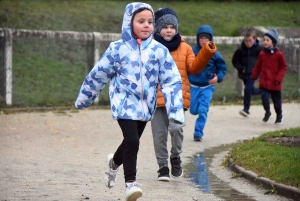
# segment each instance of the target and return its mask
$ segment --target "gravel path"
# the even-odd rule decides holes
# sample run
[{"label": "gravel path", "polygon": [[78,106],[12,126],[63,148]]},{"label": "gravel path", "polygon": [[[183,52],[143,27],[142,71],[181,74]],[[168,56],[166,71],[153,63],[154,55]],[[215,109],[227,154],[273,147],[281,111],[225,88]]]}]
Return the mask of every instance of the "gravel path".
[{"label": "gravel path", "polygon": [[[97,200],[104,201],[125,200],[123,172],[122,167],[118,174],[118,182],[114,188],[109,189],[105,186],[103,177],[105,170],[106,155],[115,151],[122,139],[121,131],[116,121],[112,120],[110,110],[95,110],[85,109],[78,112],[66,111],[65,113],[45,112],[20,113],[7,115],[0,113],[0,197],[0,201],[23,200],[68,200]],[[193,130],[196,117],[191,115],[187,112],[187,124],[184,129],[185,135],[182,158],[184,164],[189,162],[192,155],[205,149],[231,143],[258,136],[264,132],[300,126],[300,104],[283,104],[284,123],[280,125],[274,125],[275,115],[271,117],[268,123],[261,122],[264,112],[262,106],[251,106],[251,116],[247,118],[242,117],[238,113],[242,106],[211,106],[209,113],[209,119],[207,123],[203,142],[193,142]],[[150,124],[149,122],[140,141],[140,149],[138,157],[138,168],[137,181],[142,184],[143,196],[140,201],[167,201],[222,200],[213,194],[204,194],[191,183],[186,177],[166,183],[157,181],[157,166],[153,146]],[[257,188],[251,188],[250,193],[257,193]],[[264,195],[263,199],[257,195],[256,200],[266,200]],[[233,185],[238,190],[241,185]]]}]

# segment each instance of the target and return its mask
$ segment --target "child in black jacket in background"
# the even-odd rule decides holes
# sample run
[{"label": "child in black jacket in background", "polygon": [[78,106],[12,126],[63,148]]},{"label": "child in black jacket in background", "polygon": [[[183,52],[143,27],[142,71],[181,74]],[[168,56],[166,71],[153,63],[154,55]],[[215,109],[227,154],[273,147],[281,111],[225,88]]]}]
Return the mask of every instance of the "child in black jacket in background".
[{"label": "child in black jacket in background", "polygon": [[254,67],[258,59],[259,54],[263,47],[259,45],[259,42],[253,29],[249,29],[245,32],[244,39],[242,42],[240,47],[236,50],[233,56],[232,61],[233,66],[237,69],[238,73],[238,77],[243,80],[244,84],[244,109],[239,112],[242,116],[246,117],[250,114],[249,112],[252,95],[260,95],[260,90],[254,86],[255,81],[251,78],[251,74]]}]

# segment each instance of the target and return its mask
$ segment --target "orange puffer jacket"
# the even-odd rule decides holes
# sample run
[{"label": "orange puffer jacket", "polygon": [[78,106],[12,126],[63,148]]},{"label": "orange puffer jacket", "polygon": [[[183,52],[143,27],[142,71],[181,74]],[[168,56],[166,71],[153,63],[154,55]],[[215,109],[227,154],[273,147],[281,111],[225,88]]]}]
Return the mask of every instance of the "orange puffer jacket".
[{"label": "orange puffer jacket", "polygon": [[[174,60],[178,68],[181,75],[182,81],[183,104],[185,110],[189,109],[190,105],[190,89],[188,77],[188,73],[191,74],[196,74],[202,71],[215,53],[217,49],[214,43],[213,42],[209,42],[203,47],[202,47],[196,58],[195,56],[191,47],[191,46],[186,43],[183,38],[181,38],[181,42],[178,48],[170,53]],[[165,106],[164,98],[160,90],[160,85],[158,89],[157,102],[157,107],[160,107]]]}]

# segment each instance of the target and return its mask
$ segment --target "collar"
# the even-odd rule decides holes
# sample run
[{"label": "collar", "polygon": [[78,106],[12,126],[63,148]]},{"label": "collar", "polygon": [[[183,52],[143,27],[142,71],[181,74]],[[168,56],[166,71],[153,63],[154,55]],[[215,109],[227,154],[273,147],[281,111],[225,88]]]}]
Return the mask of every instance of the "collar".
[{"label": "collar", "polygon": [[277,50],[278,49],[276,45],[275,47],[271,48],[264,48],[264,51],[270,54],[274,54]]},{"label": "collar", "polygon": [[156,33],[154,35],[154,39],[162,44],[166,47],[168,48],[169,52],[171,52],[175,50],[179,47],[181,41],[181,37],[179,33],[178,31],[178,33],[174,35],[174,36],[170,41],[166,41],[160,34]]}]

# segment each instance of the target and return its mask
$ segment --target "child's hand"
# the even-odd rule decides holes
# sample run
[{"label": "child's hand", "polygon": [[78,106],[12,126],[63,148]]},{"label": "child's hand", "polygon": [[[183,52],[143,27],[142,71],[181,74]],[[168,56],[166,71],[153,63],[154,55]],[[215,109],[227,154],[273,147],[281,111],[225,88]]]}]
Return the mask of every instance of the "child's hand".
[{"label": "child's hand", "polygon": [[211,85],[217,83],[218,79],[217,75],[215,74],[214,73],[214,78],[212,79],[208,82],[210,86]]},{"label": "child's hand", "polygon": [[209,42],[207,42],[210,49],[216,49],[216,47],[215,43],[211,42],[210,40]]}]

